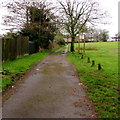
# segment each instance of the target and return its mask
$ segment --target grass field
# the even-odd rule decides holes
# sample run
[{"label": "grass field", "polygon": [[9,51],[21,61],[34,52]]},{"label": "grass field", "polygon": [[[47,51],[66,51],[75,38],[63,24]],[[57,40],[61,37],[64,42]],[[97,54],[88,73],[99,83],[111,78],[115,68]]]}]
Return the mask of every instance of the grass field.
[{"label": "grass field", "polygon": [[[87,87],[87,91],[89,98],[93,100],[94,103],[99,114],[99,118],[118,118],[118,43],[116,42],[101,42],[97,43],[86,43],[86,49],[90,49],[88,50],[86,50],[84,54],[83,52],[83,59],[81,59],[81,54],[78,54],[77,48],[75,52],[76,53],[68,53],[67,56],[70,62],[71,61],[76,66],[78,73],[78,74],[80,77],[80,81],[84,83]],[[102,68],[101,70],[98,70],[98,64],[101,64]],[[94,66],[90,66],[92,65],[92,60],[96,61]],[[78,45],[79,44],[75,44],[76,49]],[[90,58],[90,62],[88,62],[88,57]],[[98,49],[96,50],[89,50],[91,49]],[[83,46],[82,43],[81,46]]]},{"label": "grass field", "polygon": [[43,59],[49,54],[60,48],[59,46],[58,48],[56,48],[52,50],[45,50],[42,52],[29,55],[21,57],[22,58],[18,58],[12,61],[8,61],[4,63],[3,62],[2,68],[3,66],[4,74],[6,75],[2,75],[2,79],[0,79],[0,92],[5,90],[8,86],[13,84],[17,79],[19,79],[20,76],[33,66]]}]

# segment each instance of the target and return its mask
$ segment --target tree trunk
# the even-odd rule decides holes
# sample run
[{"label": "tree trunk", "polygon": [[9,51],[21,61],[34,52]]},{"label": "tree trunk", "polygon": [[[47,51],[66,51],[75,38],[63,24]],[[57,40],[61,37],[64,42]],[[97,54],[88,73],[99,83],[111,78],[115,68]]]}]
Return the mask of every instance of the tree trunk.
[{"label": "tree trunk", "polygon": [[84,54],[85,52],[85,40],[83,40],[84,44]]},{"label": "tree trunk", "polygon": [[72,37],[71,44],[71,52],[72,52],[76,51],[74,49],[74,45],[75,37]]},{"label": "tree trunk", "polygon": [[29,18],[28,7],[26,7],[26,20],[28,26]]}]

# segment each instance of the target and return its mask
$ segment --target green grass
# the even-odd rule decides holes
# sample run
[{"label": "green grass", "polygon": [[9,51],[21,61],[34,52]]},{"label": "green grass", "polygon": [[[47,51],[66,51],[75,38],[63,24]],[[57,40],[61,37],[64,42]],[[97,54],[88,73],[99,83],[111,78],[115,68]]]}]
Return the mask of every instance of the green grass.
[{"label": "green grass", "polygon": [[[85,51],[87,52],[83,53],[84,57],[84,59],[81,59],[81,55],[77,53],[77,49],[74,54],[70,53],[69,52],[67,56],[69,60],[70,61],[76,66],[78,73],[78,74],[80,77],[80,81],[84,83],[87,87],[87,89],[88,97],[93,100],[99,115],[99,118],[118,118],[118,43],[116,42],[102,42],[98,43],[86,43],[86,48],[90,49],[98,49],[98,51]],[[87,58],[90,57],[90,61],[95,60],[95,66],[91,67],[91,62],[89,63],[87,62]],[[98,70],[98,66],[99,62],[102,66],[102,70]],[[76,49],[77,48],[77,44],[75,44]],[[82,44],[81,45],[82,47]]]},{"label": "green grass", "polygon": [[1,76],[3,77],[1,81],[0,79],[0,83],[3,83],[0,86],[0,91],[4,90],[3,91],[8,87],[8,86],[13,84],[19,77],[20,76],[24,73],[29,69],[40,61],[44,59],[46,56],[52,52],[53,52],[59,48],[56,48],[52,50],[47,51],[49,50],[45,50],[42,52],[33,54],[21,57],[22,58],[18,58],[12,61],[8,61],[4,63],[3,62],[2,68],[3,66],[4,73],[6,73],[6,75]]}]

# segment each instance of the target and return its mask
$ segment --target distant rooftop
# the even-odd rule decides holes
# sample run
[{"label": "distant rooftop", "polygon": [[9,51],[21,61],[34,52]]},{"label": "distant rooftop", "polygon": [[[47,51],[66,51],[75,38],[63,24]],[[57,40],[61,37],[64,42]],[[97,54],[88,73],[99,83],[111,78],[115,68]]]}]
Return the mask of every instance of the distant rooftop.
[{"label": "distant rooftop", "polygon": [[4,37],[1,33],[0,36],[0,37]]}]

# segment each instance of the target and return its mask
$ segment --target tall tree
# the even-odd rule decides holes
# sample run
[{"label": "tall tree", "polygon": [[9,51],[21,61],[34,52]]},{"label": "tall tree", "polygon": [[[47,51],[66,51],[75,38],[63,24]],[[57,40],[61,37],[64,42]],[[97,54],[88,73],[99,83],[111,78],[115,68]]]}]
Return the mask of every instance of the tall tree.
[{"label": "tall tree", "polygon": [[[93,29],[92,30],[92,37],[94,41],[101,42],[106,42],[109,38],[109,32],[107,30],[103,29],[104,30],[95,28]],[[90,38],[90,35],[87,36]]]},{"label": "tall tree", "polygon": [[41,48],[43,48],[47,49],[49,46],[50,41],[53,41],[55,35],[54,33],[56,29],[56,26],[51,22],[53,19],[54,15],[50,13],[52,12],[48,11],[44,5],[40,5],[42,6],[39,8],[35,7],[37,6],[32,6],[28,8],[28,24],[27,22],[21,32],[22,35],[26,35],[29,36],[31,41],[36,41],[37,45]]},{"label": "tall tree", "polygon": [[109,37],[109,32],[105,30],[101,30],[99,36],[99,40],[103,42],[107,42],[107,41]]},{"label": "tall tree", "polygon": [[52,8],[50,3],[46,2],[46,0],[42,1],[42,0],[38,2],[34,0],[28,1],[30,0],[19,0],[21,1],[14,0],[10,0],[12,1],[4,5],[9,9],[10,14],[4,17],[4,22],[7,26],[11,26],[11,28],[9,29],[21,30],[20,34],[24,35],[28,35],[30,38],[30,40],[35,40],[38,46],[40,46],[42,48],[48,48],[49,42],[54,39],[54,32],[56,29],[56,24],[55,26],[54,21],[55,17],[51,10],[54,9]]},{"label": "tall tree", "polygon": [[[8,11],[9,14],[3,16],[4,24],[4,25],[9,26],[9,30],[17,30],[21,28],[27,23],[29,23],[29,18],[30,16],[29,17],[30,13],[29,15],[30,9],[30,7],[34,7],[43,9],[45,13],[48,13],[54,8],[50,5],[52,4],[45,1],[47,0],[42,1],[44,0],[38,0],[40,1],[34,0],[10,0],[12,1],[4,2],[2,3],[2,7],[5,7]],[[33,11],[34,17],[35,15]],[[31,15],[33,16],[32,13]],[[52,18],[53,20],[53,17]]]},{"label": "tall tree", "polygon": [[99,21],[104,17],[105,13],[101,12],[100,13],[99,5],[98,3],[93,1],[94,0],[76,0],[70,1],[72,0],[67,0],[63,2],[63,1],[58,0],[59,4],[61,5],[60,9],[60,13],[62,17],[61,16],[61,21],[64,25],[65,30],[68,32],[71,37],[71,52],[75,51],[74,50],[74,45],[75,39],[78,34],[80,34],[81,31],[86,24],[89,23],[93,24],[98,22],[99,19]]}]

